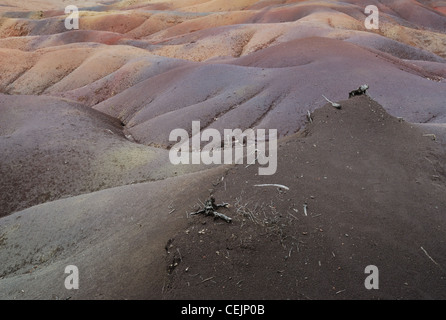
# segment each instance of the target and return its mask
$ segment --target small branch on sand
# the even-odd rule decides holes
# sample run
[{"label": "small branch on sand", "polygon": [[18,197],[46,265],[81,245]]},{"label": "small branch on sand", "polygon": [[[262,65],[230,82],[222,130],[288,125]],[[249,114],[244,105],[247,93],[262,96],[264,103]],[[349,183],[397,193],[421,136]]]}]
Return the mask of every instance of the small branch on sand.
[{"label": "small branch on sand", "polygon": [[205,216],[212,215],[217,218],[220,218],[224,220],[229,223],[233,219],[229,217],[216,211],[216,209],[220,208],[221,207],[228,207],[229,205],[228,203],[216,204],[215,203],[215,198],[212,197],[204,203],[204,208],[192,213],[190,213],[190,215],[203,214],[207,215]]},{"label": "small branch on sand", "polygon": [[337,103],[333,102],[327,98],[323,95],[322,95],[327,102],[328,102],[334,107],[338,109],[341,109],[341,105]]},{"label": "small branch on sand", "polygon": [[279,184],[258,184],[253,186],[257,187],[261,187],[270,186],[281,188],[287,190],[289,190],[289,187]]},{"label": "small branch on sand", "polygon": [[201,281],[201,283],[203,283],[211,280],[215,278],[215,276],[214,276],[207,278]]},{"label": "small branch on sand", "polygon": [[168,206],[169,211],[170,209],[169,214],[172,214],[175,210],[175,208],[173,206],[173,202],[172,200]]},{"label": "small branch on sand", "polygon": [[307,118],[310,123],[314,122],[313,121],[313,119],[312,119],[310,111],[308,109],[307,114]]},{"label": "small branch on sand", "polygon": [[422,247],[420,247],[421,249],[432,262],[438,266],[440,265],[427,253],[427,251]]},{"label": "small branch on sand", "polygon": [[434,140],[435,142],[436,138],[436,135],[434,134],[423,134],[423,137],[431,137],[433,141]]}]

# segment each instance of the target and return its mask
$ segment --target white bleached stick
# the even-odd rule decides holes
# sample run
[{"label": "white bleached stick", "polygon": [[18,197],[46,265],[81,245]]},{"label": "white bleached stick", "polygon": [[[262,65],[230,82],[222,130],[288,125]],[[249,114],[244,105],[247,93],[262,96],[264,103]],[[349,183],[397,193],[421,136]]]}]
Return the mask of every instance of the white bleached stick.
[{"label": "white bleached stick", "polygon": [[258,187],[263,187],[270,186],[282,188],[286,190],[289,190],[289,187],[279,184],[258,184],[253,186]]},{"label": "white bleached stick", "polygon": [[341,105],[337,103],[333,102],[323,95],[322,95],[327,102],[328,102],[334,107],[338,109],[342,108],[341,107]]},{"label": "white bleached stick", "polygon": [[421,249],[432,262],[438,266],[440,265],[427,253],[427,251],[422,247],[420,247]]}]

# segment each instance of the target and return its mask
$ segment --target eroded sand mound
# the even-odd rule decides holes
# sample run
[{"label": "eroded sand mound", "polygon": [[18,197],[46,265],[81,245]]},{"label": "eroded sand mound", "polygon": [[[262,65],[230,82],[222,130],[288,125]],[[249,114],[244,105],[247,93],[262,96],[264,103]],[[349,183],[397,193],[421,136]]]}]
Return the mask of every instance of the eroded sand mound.
[{"label": "eroded sand mound", "polygon": [[[302,135],[293,136],[283,141],[277,152],[279,160],[278,171],[274,176],[257,176],[257,167],[238,166],[227,174],[214,192],[217,202],[230,202],[231,208],[220,210],[234,219],[232,224],[206,217],[192,217],[188,226],[174,237],[167,258],[168,265],[179,263],[170,273],[166,298],[199,299],[204,296],[214,299],[230,298],[237,299],[372,299],[445,299],[444,281],[446,257],[443,247],[446,228],[445,212],[446,203],[442,195],[445,191],[444,154],[442,148],[421,130],[388,115],[380,105],[365,96],[341,102],[342,110],[327,105],[312,114],[313,121]],[[376,265],[380,271],[380,290],[364,290],[365,268],[369,265]],[[279,184],[286,187],[257,187],[263,184]]]}]

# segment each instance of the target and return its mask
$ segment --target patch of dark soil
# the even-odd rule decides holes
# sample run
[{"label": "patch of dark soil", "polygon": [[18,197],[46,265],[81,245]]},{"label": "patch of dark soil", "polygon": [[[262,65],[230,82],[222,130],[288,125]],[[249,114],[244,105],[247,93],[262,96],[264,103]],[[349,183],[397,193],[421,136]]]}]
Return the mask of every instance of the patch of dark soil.
[{"label": "patch of dark soil", "polygon": [[[440,144],[427,137],[416,127],[387,114],[382,107],[367,96],[360,96],[341,102],[342,109],[338,110],[328,104],[312,114],[313,122],[306,127],[305,134],[298,134],[283,140],[278,149],[278,170],[273,176],[258,176],[256,167],[236,166],[213,191],[217,202],[228,202],[232,205],[221,212],[234,219],[231,224],[203,216],[191,216],[187,228],[174,236],[167,255],[167,265],[174,260],[177,264],[166,277],[164,299],[444,299],[446,278],[446,215],[444,154]],[[379,290],[365,289],[365,268],[370,265],[377,266],[379,271]],[[290,188],[257,187],[253,185],[268,183],[281,184]]]}]

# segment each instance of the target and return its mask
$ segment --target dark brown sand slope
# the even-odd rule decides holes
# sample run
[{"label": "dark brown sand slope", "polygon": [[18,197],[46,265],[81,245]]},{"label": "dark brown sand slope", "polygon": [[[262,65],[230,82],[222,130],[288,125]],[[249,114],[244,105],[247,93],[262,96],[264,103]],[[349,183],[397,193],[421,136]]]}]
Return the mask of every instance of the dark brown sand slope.
[{"label": "dark brown sand slope", "polygon": [[[302,135],[290,137],[278,149],[279,161],[278,172],[272,176],[256,176],[257,168],[240,166],[229,172],[215,192],[216,201],[228,201],[232,206],[223,212],[235,219],[232,224],[204,217],[190,219],[188,227],[174,237],[167,259],[168,264],[174,261],[179,264],[169,276],[169,288],[165,298],[198,298],[307,299],[445,299],[446,272],[445,267],[446,202],[443,196],[445,189],[445,156],[439,145],[409,123],[401,122],[387,114],[381,106],[366,96],[342,102],[343,110],[337,110],[327,105],[313,113],[313,121]],[[369,265],[376,265],[380,272],[379,290],[367,291],[364,286],[365,268]],[[254,187],[266,183],[284,184],[289,190],[272,187]],[[303,207],[305,203],[308,207],[306,217]]]}]

